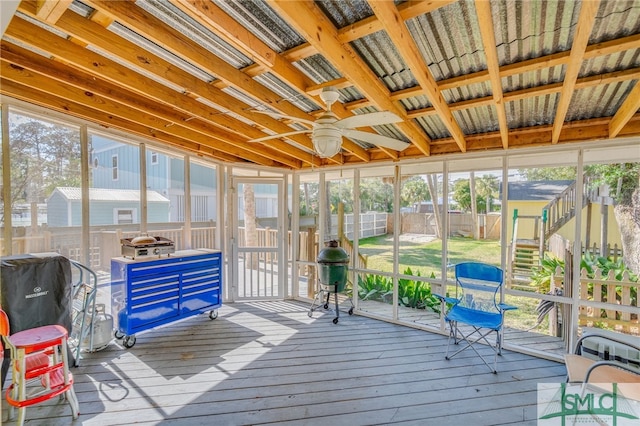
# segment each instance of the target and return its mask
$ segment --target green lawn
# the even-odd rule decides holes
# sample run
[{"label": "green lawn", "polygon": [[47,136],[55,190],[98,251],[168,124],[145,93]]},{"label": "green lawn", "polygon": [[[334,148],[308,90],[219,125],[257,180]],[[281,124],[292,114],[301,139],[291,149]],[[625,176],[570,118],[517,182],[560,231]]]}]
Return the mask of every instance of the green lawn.
[{"label": "green lawn", "polygon": [[[429,242],[401,241],[399,253],[399,271],[404,272],[408,266],[413,272],[419,271],[422,276],[427,276],[434,272],[436,276],[440,275],[442,259],[442,242],[439,238]],[[461,237],[453,237],[448,240],[448,264],[454,264],[466,261],[479,261],[500,266],[500,246],[499,241],[489,240],[477,240]],[[367,256],[367,268],[388,272],[393,272],[393,240],[391,235],[367,238],[360,240],[359,245],[360,253]]]},{"label": "green lawn", "polygon": [[[442,242],[439,238],[429,242],[409,241],[401,241],[399,253],[399,270],[402,274],[409,267],[415,276],[418,271],[422,277],[429,276],[433,271],[436,277],[440,276],[442,257]],[[466,261],[478,261],[500,266],[500,258],[501,250],[499,241],[489,240],[475,240],[463,237],[453,237],[448,240],[448,264],[455,264]],[[393,272],[393,237],[387,235],[362,239],[359,243],[360,253],[367,256],[367,268],[387,272]],[[508,302],[518,306],[519,310],[511,311],[507,314],[507,324],[520,329],[527,329],[535,325],[537,300],[524,297],[516,297],[510,296]],[[545,327],[547,320],[534,331],[546,332]]]}]

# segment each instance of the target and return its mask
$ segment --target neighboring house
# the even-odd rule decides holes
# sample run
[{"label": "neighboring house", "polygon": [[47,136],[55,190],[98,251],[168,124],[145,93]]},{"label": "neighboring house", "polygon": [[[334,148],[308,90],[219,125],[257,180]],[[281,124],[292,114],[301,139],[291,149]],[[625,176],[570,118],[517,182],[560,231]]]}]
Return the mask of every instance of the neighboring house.
[{"label": "neighboring house", "polygon": [[[514,210],[518,210],[518,239],[532,239],[540,235],[535,235],[535,220],[527,217],[537,217],[541,219],[543,210],[555,197],[559,195],[572,184],[574,180],[559,180],[555,181],[526,181],[508,182],[508,200],[509,212],[503,212],[503,218],[508,221],[508,234],[507,241],[511,241],[513,233],[513,224]],[[607,243],[621,245],[621,239],[615,219],[612,205],[607,205],[605,214],[599,199],[592,200],[592,204],[590,219],[586,207],[582,212],[582,235],[585,239],[587,226],[590,226],[590,243],[597,242],[599,246],[604,222],[607,230]],[[575,219],[572,219],[556,232],[570,241],[574,240],[575,228]]]},{"label": "neighboring house", "polygon": [[[140,152],[138,146],[125,144],[97,135],[92,135],[91,142],[91,172],[93,187],[98,188],[139,190],[140,185]],[[164,221],[177,222],[184,222],[184,160],[180,157],[172,157],[147,148],[146,153],[146,181],[147,189],[155,191],[168,198],[170,202],[170,217]],[[191,221],[207,221],[216,219],[217,207],[217,178],[215,168],[205,166],[192,162],[190,166],[191,196]],[[152,222],[151,217],[147,221]]]},{"label": "neighboring house", "polygon": [[[89,193],[90,224],[93,226],[98,225],[106,225],[140,223],[140,191],[136,190],[108,189],[100,188],[90,188]],[[57,187],[47,200],[47,223],[49,227],[80,226],[82,213],[81,208],[81,188],[65,187]],[[148,223],[167,222],[169,218],[170,203],[168,199],[155,191],[147,191],[148,211]]]},{"label": "neighboring house", "polygon": [[[138,146],[126,144],[96,135],[91,135],[91,170],[93,187],[100,188],[137,190],[140,185],[140,158]],[[147,148],[146,153],[146,183],[148,189],[156,191],[169,199],[171,207],[169,222],[184,222],[184,160],[180,157],[171,157]],[[190,166],[191,200],[191,220],[197,222],[216,220],[217,207],[217,178],[215,168],[191,162]],[[278,216],[277,194],[272,185],[254,184],[256,216],[260,218],[272,218]],[[239,195],[239,216],[244,217],[244,200]]]}]

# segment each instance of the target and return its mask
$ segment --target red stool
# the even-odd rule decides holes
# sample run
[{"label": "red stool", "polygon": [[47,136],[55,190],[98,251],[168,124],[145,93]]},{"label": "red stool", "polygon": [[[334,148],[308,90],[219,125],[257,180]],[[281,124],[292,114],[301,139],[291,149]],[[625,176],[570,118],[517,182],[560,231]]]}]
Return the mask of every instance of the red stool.
[{"label": "red stool", "polygon": [[77,418],[79,414],[79,405],[73,387],[73,377],[69,370],[67,346],[67,331],[64,327],[57,325],[47,325],[26,330],[10,335],[9,321],[5,312],[0,309],[0,332],[5,342],[6,349],[10,351],[12,364],[12,382],[6,392],[6,399],[10,406],[10,419],[14,408],[18,407],[18,414],[17,425],[23,425],[26,413],[26,407],[43,402],[58,396],[65,396],[71,407],[73,418]]}]

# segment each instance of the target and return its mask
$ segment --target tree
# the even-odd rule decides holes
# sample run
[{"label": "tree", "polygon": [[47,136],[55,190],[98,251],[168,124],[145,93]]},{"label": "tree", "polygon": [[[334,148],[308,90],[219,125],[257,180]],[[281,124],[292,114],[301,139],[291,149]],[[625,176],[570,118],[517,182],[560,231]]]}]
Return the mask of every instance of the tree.
[{"label": "tree", "polygon": [[421,175],[415,175],[407,179],[403,184],[401,190],[401,206],[403,207],[412,206],[423,201],[427,201],[431,199],[427,183]]},{"label": "tree", "polygon": [[28,119],[21,119],[18,124],[11,124],[9,137],[10,141],[11,181],[11,211],[15,210],[15,203],[43,203],[56,187],[63,186],[79,187],[81,183],[79,133],[77,129],[55,125],[40,120]]},{"label": "tree", "polygon": [[636,274],[640,274],[640,163],[624,163],[587,166],[586,173],[591,176],[593,185],[600,185],[604,184],[608,186],[615,202],[614,213],[620,230],[623,253],[623,260],[626,266]]},{"label": "tree", "polygon": [[532,168],[524,169],[518,169],[518,173],[524,177],[527,181],[550,180],[575,180],[577,171],[575,166],[566,166],[564,167]]},{"label": "tree", "polygon": [[[496,176],[484,175],[480,178],[476,178],[476,205],[478,213],[487,213],[487,201],[490,205],[491,200],[495,199],[498,192],[498,182]],[[459,179],[454,182],[452,198],[458,205],[461,210],[467,211],[471,211],[471,191],[469,179]]]},{"label": "tree", "polygon": [[[245,243],[247,247],[254,247],[258,246],[256,213],[255,196],[253,184],[248,183],[243,185],[244,215],[244,219]],[[256,253],[250,252],[248,261],[246,263],[246,267],[250,269],[257,269],[259,264],[258,259],[255,259]]]}]

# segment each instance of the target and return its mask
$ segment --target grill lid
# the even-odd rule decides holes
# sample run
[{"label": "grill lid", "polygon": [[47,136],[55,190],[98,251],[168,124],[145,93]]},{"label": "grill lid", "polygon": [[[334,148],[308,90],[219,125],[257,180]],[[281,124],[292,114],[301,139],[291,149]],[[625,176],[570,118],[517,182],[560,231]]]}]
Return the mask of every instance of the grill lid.
[{"label": "grill lid", "polygon": [[326,243],[326,247],[321,250],[317,258],[317,262],[321,264],[349,264],[349,256],[346,251],[342,248],[338,246],[338,242],[336,240],[332,240]]}]

